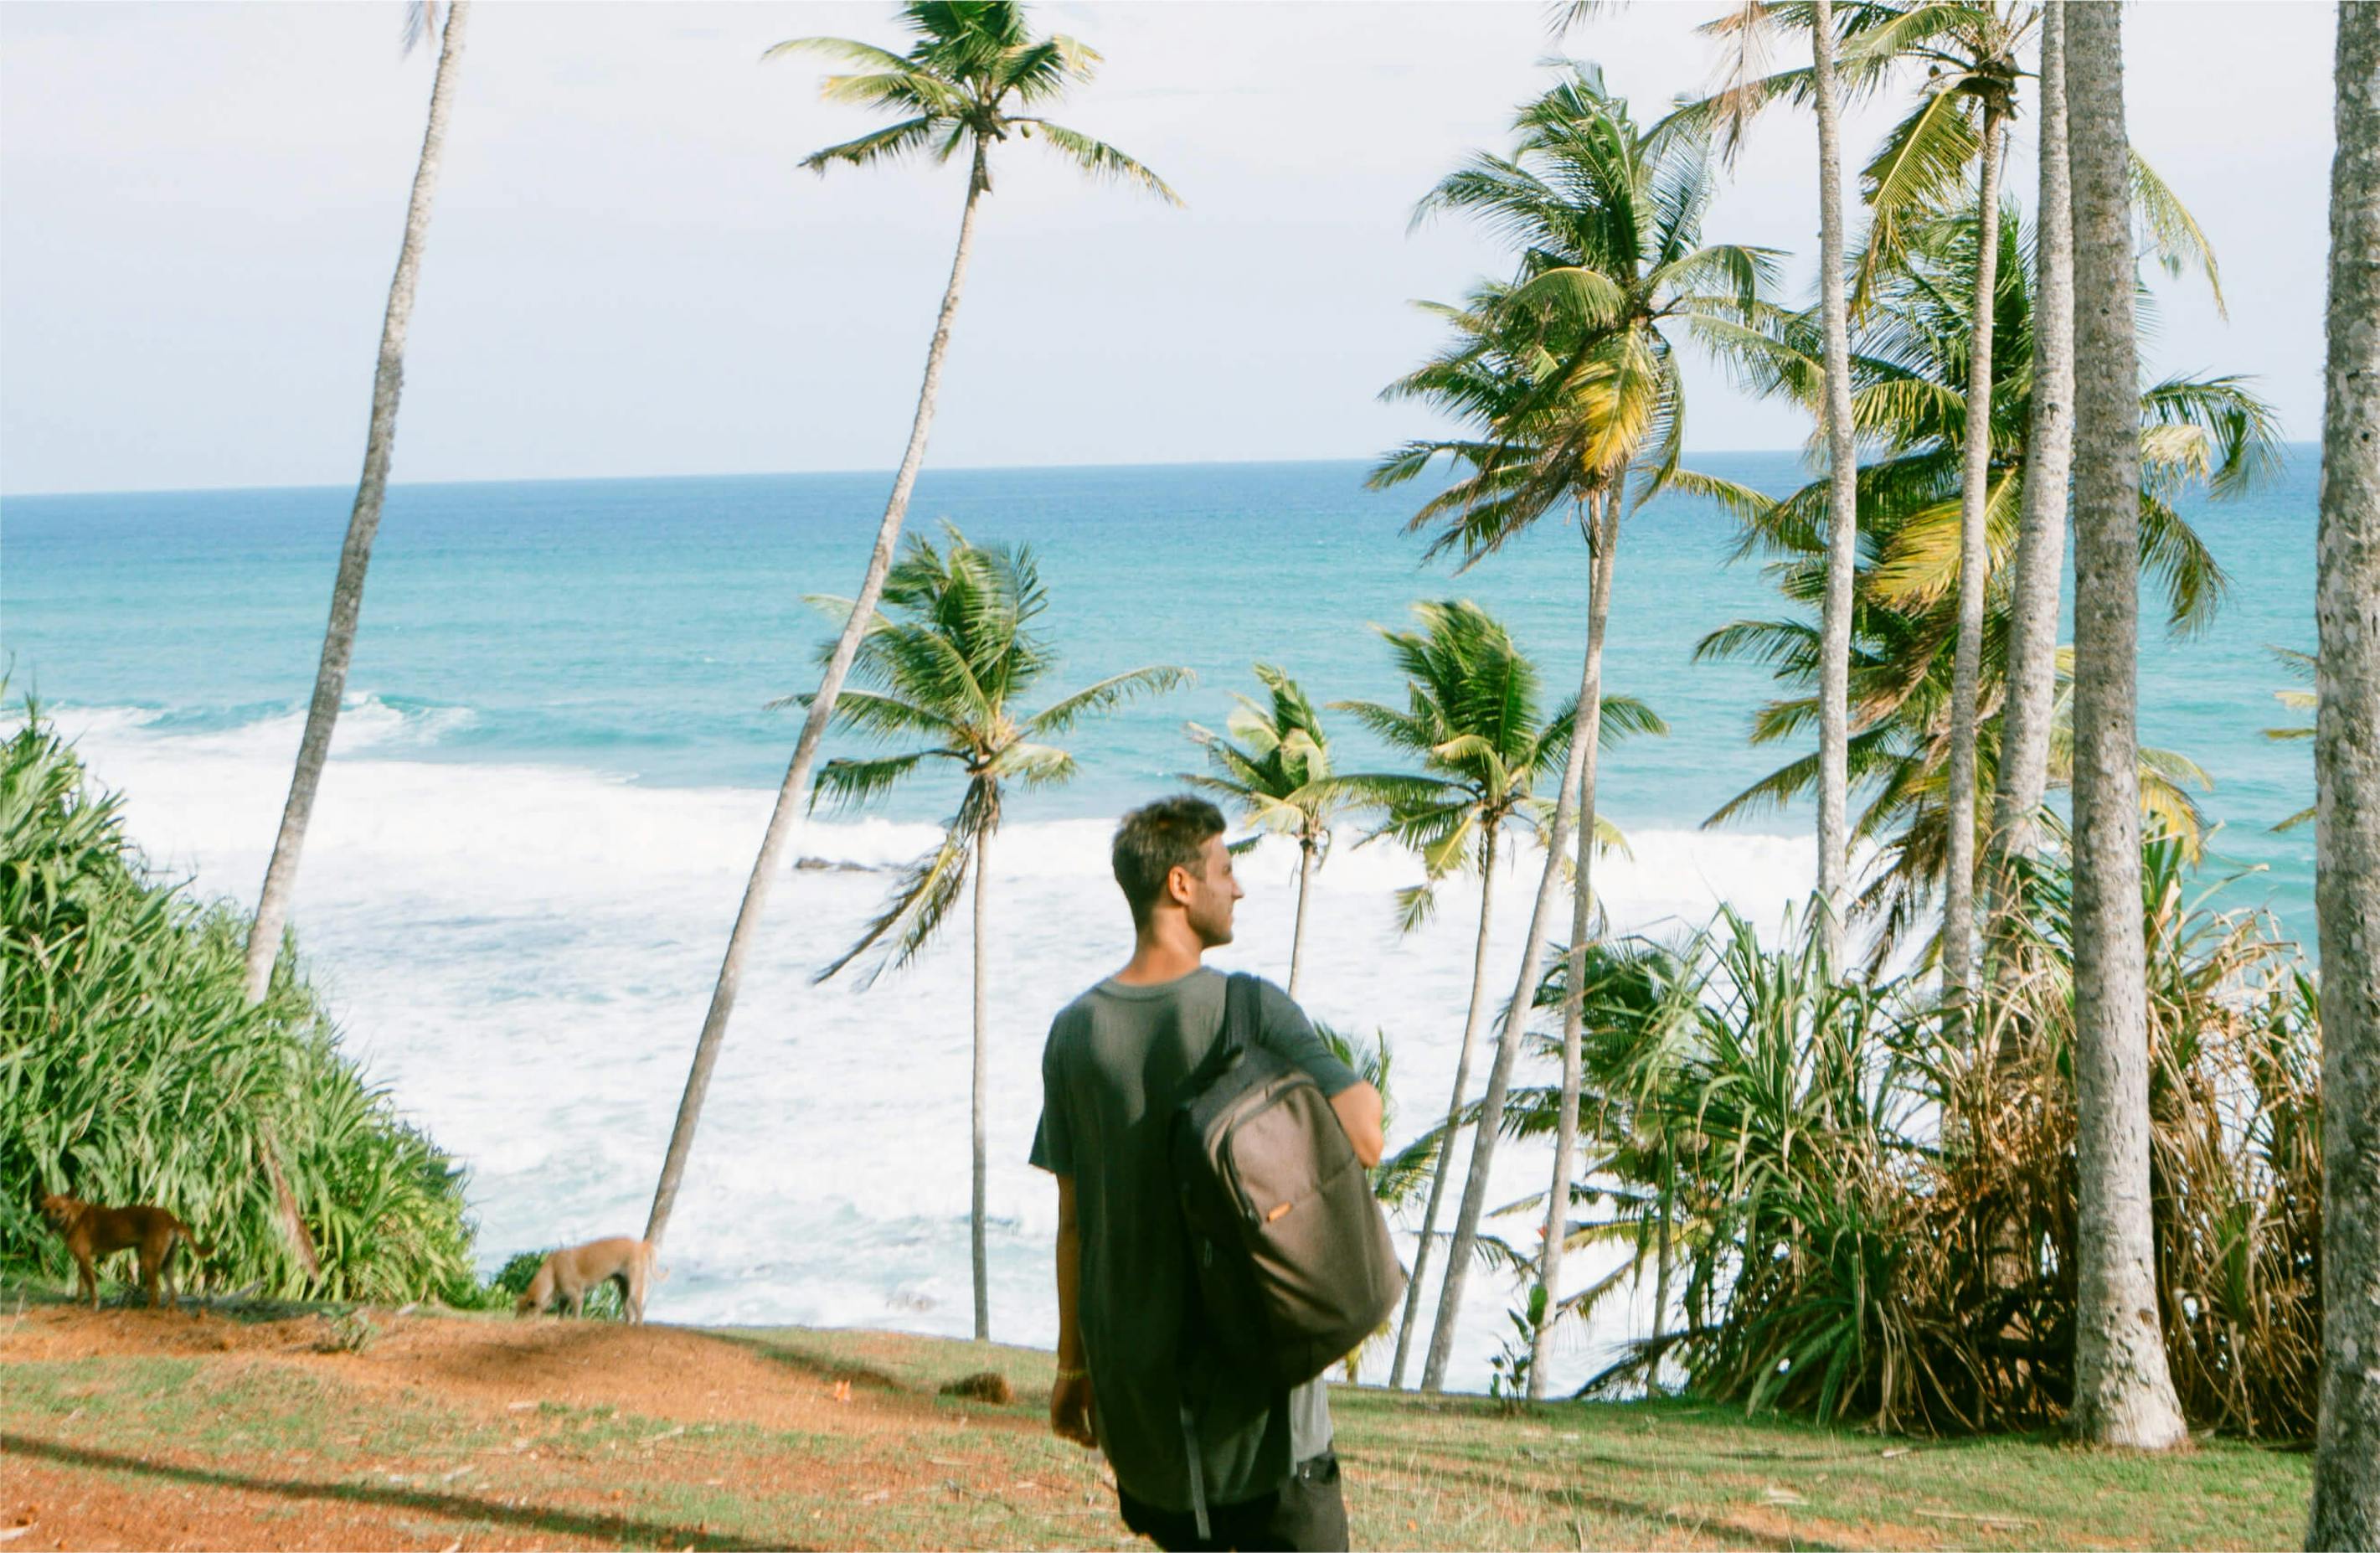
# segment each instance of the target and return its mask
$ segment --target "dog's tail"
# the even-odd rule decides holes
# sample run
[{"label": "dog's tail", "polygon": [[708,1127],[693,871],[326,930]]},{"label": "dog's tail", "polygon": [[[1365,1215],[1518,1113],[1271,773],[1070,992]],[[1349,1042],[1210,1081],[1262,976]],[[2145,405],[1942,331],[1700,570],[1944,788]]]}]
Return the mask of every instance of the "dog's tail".
[{"label": "dog's tail", "polygon": [[645,1265],[650,1280],[655,1282],[665,1281],[669,1276],[669,1269],[656,1265],[658,1251],[650,1240],[639,1241],[641,1258]]}]

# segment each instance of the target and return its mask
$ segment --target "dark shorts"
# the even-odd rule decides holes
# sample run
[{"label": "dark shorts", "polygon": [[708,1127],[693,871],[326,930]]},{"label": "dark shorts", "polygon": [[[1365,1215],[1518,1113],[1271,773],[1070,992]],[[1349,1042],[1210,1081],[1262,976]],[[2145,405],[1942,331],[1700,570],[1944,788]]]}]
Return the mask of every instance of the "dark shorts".
[{"label": "dark shorts", "polygon": [[1349,1547],[1349,1532],[1336,1454],[1328,1450],[1299,1464],[1281,1489],[1254,1500],[1209,1508],[1210,1536],[1200,1540],[1193,1512],[1163,1510],[1135,1499],[1119,1487],[1120,1510],[1127,1527],[1169,1553],[1216,1550],[1254,1553],[1342,1553]]}]

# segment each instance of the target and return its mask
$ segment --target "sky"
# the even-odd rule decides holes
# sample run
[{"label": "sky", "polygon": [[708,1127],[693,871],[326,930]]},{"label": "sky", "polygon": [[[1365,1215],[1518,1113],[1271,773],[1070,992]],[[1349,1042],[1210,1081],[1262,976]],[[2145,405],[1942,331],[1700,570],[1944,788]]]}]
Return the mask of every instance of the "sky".
[{"label": "sky", "polygon": [[[965,189],[958,165],[808,174],[800,156],[871,127],[864,113],[819,102],[817,62],[759,57],[781,39],[828,33],[902,45],[890,5],[480,3],[474,8],[409,343],[395,477],[407,482],[889,469],[901,452]],[[1485,235],[1451,221],[1408,229],[1415,201],[1470,151],[1505,144],[1512,106],[1548,79],[1541,4],[1051,0],[1034,17],[1101,50],[1106,65],[1051,117],[1116,143],[1166,177],[1186,207],[1087,181],[1036,145],[1002,146],[952,347],[929,459],[948,467],[1365,458],[1430,428],[1422,411],[1377,397],[1439,337],[1415,300],[1452,298],[1504,261]],[[401,54],[402,4],[89,6],[0,5],[0,494],[353,483],[360,462],[378,333],[426,109],[433,55]],[[2296,440],[2318,435],[2334,13],[2327,0],[2142,0],[2125,17],[2131,138],[2196,213],[2219,251],[2228,318],[2197,279],[2163,283],[2146,369],[2252,373]],[[1815,130],[1783,109],[1764,120],[1706,221],[1707,238],[1788,249],[1788,295],[1806,298],[1816,243]],[[1572,30],[1560,51],[1596,61],[1645,116],[1712,79],[1713,51],[1694,31],[1718,6],[1640,0]],[[1799,446],[1808,429],[1798,410],[1749,398],[1700,361],[1691,367],[1687,443],[1696,450]],[[1846,152],[1863,161],[1912,82],[1848,116]],[[2029,116],[2016,127],[2008,177],[2029,209],[2035,151]]]}]

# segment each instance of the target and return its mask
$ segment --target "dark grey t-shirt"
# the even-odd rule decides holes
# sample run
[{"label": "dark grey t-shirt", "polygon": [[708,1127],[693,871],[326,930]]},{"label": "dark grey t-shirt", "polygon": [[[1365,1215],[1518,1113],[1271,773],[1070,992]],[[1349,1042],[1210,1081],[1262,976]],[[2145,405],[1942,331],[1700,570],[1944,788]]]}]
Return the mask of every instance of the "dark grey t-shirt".
[{"label": "dark grey t-shirt", "polygon": [[[1227,977],[1205,968],[1171,983],[1140,986],[1105,981],[1077,998],[1054,1019],[1043,1057],[1045,1101],[1031,1163],[1074,1180],[1082,1253],[1078,1312],[1095,1400],[1096,1431],[1122,1487],[1145,1503],[1179,1511],[1191,1506],[1177,1363],[1190,1277],[1167,1140],[1184,1083],[1221,1033]],[[1201,1454],[1208,1499],[1220,1505],[1245,1500],[1273,1490],[1293,1463],[1319,1453],[1331,1442],[1326,1385],[1319,1379],[1291,1393],[1267,1420],[1235,1428],[1201,1420]],[[1359,1081],[1330,1053],[1297,1006],[1269,982],[1262,984],[1260,1044],[1309,1073],[1328,1096]]]}]

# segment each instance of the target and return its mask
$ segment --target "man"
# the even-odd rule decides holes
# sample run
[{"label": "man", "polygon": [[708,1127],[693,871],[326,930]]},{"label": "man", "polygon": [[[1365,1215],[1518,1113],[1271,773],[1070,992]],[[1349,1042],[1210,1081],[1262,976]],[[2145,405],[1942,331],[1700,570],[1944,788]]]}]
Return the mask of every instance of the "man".
[{"label": "man", "polygon": [[[1061,1322],[1051,1424],[1060,1437],[1103,1449],[1115,1474],[1124,1523],[1166,1549],[1345,1549],[1348,1534],[1323,1380],[1277,1397],[1269,1414],[1251,1420],[1200,1418],[1196,1422],[1210,1532],[1202,1541],[1196,1527],[1178,1370],[1180,1339],[1192,1285],[1169,1153],[1169,1125],[1187,1082],[1221,1033],[1227,977],[1200,964],[1205,950],[1232,942],[1237,885],[1219,809],[1202,800],[1178,796],[1128,813],[1114,837],[1111,865],[1135,921],[1135,950],[1124,968],[1075,1000],[1054,1020],[1043,1058],[1045,1106],[1031,1160],[1057,1177],[1060,1206],[1055,1265]],[[1314,1077],[1365,1166],[1377,1164],[1383,1149],[1381,1096],[1329,1053],[1296,1004],[1267,982],[1257,1041]]]}]

